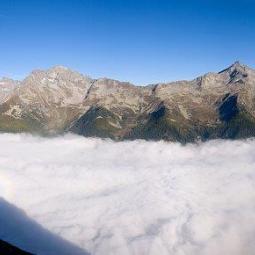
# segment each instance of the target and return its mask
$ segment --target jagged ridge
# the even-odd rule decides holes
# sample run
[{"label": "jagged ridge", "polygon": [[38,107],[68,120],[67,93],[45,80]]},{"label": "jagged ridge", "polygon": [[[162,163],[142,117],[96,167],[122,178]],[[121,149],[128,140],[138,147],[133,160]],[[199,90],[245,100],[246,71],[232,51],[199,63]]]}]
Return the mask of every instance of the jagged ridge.
[{"label": "jagged ridge", "polygon": [[6,88],[0,91],[0,130],[6,132],[28,132],[39,133],[44,135],[57,134],[70,131],[85,136],[105,137],[118,140],[129,139],[143,139],[164,140],[184,142],[192,142],[200,139],[204,140],[218,138],[230,138],[230,139],[251,137],[255,135],[255,70],[237,62],[219,73],[209,73],[190,81],[183,81],[168,83],[161,83],[142,87],[105,78],[96,80],[72,71],[62,66],[58,66],[45,71],[40,70],[34,71],[25,79],[20,82],[5,79],[0,82],[0,88]]}]

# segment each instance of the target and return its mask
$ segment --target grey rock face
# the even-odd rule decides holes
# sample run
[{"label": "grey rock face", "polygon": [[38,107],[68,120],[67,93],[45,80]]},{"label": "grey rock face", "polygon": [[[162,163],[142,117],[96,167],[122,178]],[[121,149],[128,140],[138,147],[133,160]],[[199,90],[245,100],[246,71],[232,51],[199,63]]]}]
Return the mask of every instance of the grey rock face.
[{"label": "grey rock face", "polygon": [[209,73],[190,81],[183,81],[168,83],[161,83],[142,87],[105,78],[94,80],[64,67],[58,66],[45,71],[34,71],[24,80],[5,94],[0,102],[0,130],[14,132],[24,131],[29,132],[38,132],[44,134],[53,134],[68,131],[87,136],[109,137],[113,139],[134,139],[138,138],[187,142],[199,139],[205,140],[215,138],[243,138],[255,135],[255,70],[237,62],[219,73]]},{"label": "grey rock face", "polygon": [[91,79],[80,74],[72,71],[66,68],[57,66],[46,71],[37,70],[32,72],[27,78],[23,80],[17,88],[15,88],[11,96],[0,106],[0,112],[2,119],[7,119],[2,121],[7,126],[4,130],[9,130],[8,126],[14,127],[14,131],[39,131],[45,133],[55,133],[61,130],[76,117],[83,112],[82,103],[87,92],[92,83]]},{"label": "grey rock face", "polygon": [[19,82],[8,78],[2,78],[0,81],[0,104],[7,100],[11,95],[13,91],[19,84]]}]

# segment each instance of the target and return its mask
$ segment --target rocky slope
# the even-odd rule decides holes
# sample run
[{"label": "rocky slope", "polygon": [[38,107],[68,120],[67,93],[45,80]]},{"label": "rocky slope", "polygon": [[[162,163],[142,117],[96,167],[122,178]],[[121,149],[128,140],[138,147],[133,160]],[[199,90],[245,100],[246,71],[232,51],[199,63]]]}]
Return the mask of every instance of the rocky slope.
[{"label": "rocky slope", "polygon": [[13,90],[19,85],[19,82],[8,78],[2,78],[0,81],[0,104],[7,100],[12,94]]},{"label": "rocky slope", "polygon": [[[183,81],[168,83],[161,83],[142,87],[119,81],[104,78],[95,80],[72,71],[64,67],[58,66],[45,71],[34,71],[24,80],[11,86],[9,90],[2,89],[4,93],[0,93],[0,130],[7,132],[32,132],[46,135],[62,133],[69,131],[86,136],[107,137],[118,140],[127,139],[146,139],[188,142],[217,138],[230,138],[230,139],[251,137],[255,135],[255,70],[237,62],[219,73],[209,73],[190,81]],[[0,82],[0,87],[4,88]]]}]

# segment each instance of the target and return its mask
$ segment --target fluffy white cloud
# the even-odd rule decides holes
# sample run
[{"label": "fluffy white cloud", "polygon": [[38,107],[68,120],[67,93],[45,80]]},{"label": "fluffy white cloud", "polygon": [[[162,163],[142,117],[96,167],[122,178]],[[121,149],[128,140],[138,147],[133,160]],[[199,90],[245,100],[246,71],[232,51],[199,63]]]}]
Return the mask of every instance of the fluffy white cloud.
[{"label": "fluffy white cloud", "polygon": [[130,255],[162,255],[166,254],[177,255],[216,255],[229,254],[233,255],[254,254],[255,248],[255,141],[213,141],[196,145],[182,146],[176,143],[135,141],[131,142],[116,142],[85,138],[69,135],[62,137],[48,139],[22,135],[0,134],[0,192],[4,199],[22,209],[33,219],[49,230],[94,254],[101,255],[107,254]]}]

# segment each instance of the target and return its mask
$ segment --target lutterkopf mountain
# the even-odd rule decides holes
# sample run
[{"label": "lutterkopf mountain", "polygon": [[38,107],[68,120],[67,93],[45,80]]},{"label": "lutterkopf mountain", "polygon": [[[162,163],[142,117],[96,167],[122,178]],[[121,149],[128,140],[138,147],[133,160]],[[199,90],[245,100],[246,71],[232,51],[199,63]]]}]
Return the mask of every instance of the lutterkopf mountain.
[{"label": "lutterkopf mountain", "polygon": [[84,136],[110,138],[115,140],[136,139],[178,141],[183,143],[218,138],[231,139],[246,138],[255,136],[255,70],[237,62],[219,73],[209,73],[190,81],[180,81],[168,83],[161,83],[145,86],[136,86],[129,83],[105,78],[101,79],[93,79],[61,66],[57,66],[45,71],[41,70],[34,71],[22,81],[16,81],[5,78],[0,81],[0,132],[21,132],[38,133],[44,135],[51,135],[72,132]]}]

